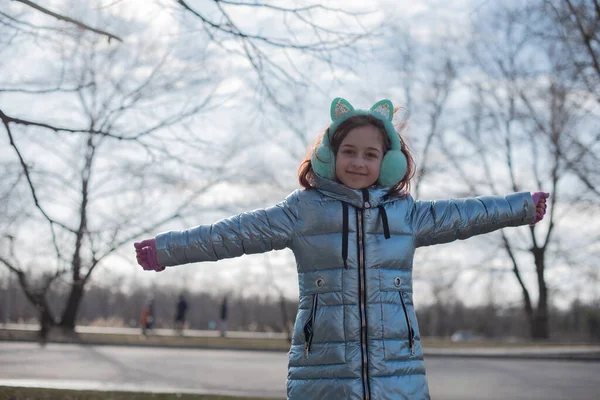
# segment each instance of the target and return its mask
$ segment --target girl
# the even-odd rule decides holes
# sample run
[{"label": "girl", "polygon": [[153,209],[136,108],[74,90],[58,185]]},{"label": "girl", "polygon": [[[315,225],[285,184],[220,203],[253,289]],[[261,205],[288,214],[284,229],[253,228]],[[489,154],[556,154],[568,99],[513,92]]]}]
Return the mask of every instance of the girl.
[{"label": "girl", "polygon": [[546,193],[516,193],[501,197],[484,197],[438,201],[415,201],[408,193],[415,166],[409,151],[392,123],[394,108],[389,100],[381,100],[368,110],[355,110],[345,99],[335,98],[331,106],[332,123],[300,166],[299,180],[304,189],[295,191],[283,201],[273,207],[240,214],[210,225],[200,226],[188,230],[167,232],[135,244],[137,259],[144,269],[160,271],[169,266],[195,262],[216,260],[289,247],[294,253],[297,263],[300,297],[289,356],[287,394],[288,400],[341,399],[388,400],[429,398],[419,331],[413,302],[412,283],[412,264],[415,248],[462,239],[506,227],[533,224],[541,220],[545,212]]}]

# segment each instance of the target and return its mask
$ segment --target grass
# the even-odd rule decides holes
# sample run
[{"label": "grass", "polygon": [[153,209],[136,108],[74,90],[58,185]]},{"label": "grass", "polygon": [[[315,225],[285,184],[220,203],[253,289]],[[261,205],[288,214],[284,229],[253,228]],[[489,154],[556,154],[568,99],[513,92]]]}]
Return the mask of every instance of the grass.
[{"label": "grass", "polygon": [[211,395],[179,394],[123,392],[76,391],[72,390],[47,389],[12,387],[4,387],[0,386],[0,400],[140,400],[144,399],[163,400],[269,400],[267,399],[240,397],[235,397]]},{"label": "grass", "polygon": [[[152,335],[146,336],[138,335],[81,333],[74,335],[65,335],[55,329],[49,335],[48,342],[61,343],[95,344],[145,346],[216,349],[254,350],[271,351],[289,351],[289,342],[284,339],[256,339],[212,337],[168,336]],[[38,341],[38,332],[32,331],[6,330],[0,329],[0,340],[29,341]]]},{"label": "grass", "polygon": [[[64,335],[59,331],[53,330],[47,342],[62,343],[120,345],[167,347],[210,349],[225,349],[246,350],[277,351],[288,352],[290,343],[284,339],[251,339],[239,338],[175,336],[110,334],[80,333],[76,335]],[[422,345],[424,349],[449,348],[461,349],[468,348],[496,348],[500,347],[507,348],[516,348],[554,346],[571,346],[587,345],[590,343],[563,343],[551,341],[520,341],[510,342],[495,340],[485,340],[466,342],[453,342],[448,339],[422,338]],[[0,329],[0,340],[29,341],[38,341],[38,332],[32,331],[27,331]]]}]

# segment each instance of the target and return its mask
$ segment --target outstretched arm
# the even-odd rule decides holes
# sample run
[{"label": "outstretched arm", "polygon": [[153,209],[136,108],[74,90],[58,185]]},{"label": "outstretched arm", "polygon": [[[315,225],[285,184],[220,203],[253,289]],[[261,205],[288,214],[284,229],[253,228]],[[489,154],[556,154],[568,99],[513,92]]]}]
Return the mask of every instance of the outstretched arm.
[{"label": "outstretched arm", "polygon": [[205,261],[215,261],[220,259],[236,257],[245,254],[259,253],[281,249],[289,246],[294,235],[297,218],[294,195],[273,207],[244,213],[222,220],[210,225],[202,225],[187,230],[166,232],[158,235],[154,239],[150,239],[134,244],[136,250],[138,263],[145,269],[159,271],[168,266]]},{"label": "outstretched arm", "polygon": [[412,222],[416,238],[416,246],[425,246],[449,242],[459,239],[466,239],[473,236],[489,232],[506,227],[536,223],[536,205],[532,196],[528,191],[504,196],[488,196],[464,199],[455,199],[439,201],[418,201],[414,203],[412,215]]}]

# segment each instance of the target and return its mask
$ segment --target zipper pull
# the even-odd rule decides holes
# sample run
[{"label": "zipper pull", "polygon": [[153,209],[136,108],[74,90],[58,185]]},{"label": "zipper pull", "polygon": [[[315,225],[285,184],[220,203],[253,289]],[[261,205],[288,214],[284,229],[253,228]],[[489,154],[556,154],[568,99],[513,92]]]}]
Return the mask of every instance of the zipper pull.
[{"label": "zipper pull", "polygon": [[369,192],[367,188],[363,188],[362,191],[364,205],[365,206],[363,207],[367,209],[371,207],[369,196]]},{"label": "zipper pull", "polygon": [[414,339],[411,339],[411,356],[414,356],[415,354],[415,346]]},{"label": "zipper pull", "polygon": [[305,342],[304,349],[304,358],[308,358],[309,356],[310,345],[309,342]]}]

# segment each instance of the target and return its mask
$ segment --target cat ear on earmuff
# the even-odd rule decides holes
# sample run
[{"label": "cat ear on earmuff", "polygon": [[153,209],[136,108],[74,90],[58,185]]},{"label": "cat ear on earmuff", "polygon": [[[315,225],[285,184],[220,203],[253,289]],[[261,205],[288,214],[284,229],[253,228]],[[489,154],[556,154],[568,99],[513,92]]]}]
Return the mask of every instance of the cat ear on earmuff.
[{"label": "cat ear on earmuff", "polygon": [[378,102],[371,107],[370,111],[383,117],[385,120],[392,121],[393,117],[394,109],[392,102],[389,100],[385,99]]},{"label": "cat ear on earmuff", "polygon": [[354,111],[354,107],[346,100],[342,98],[335,98],[331,104],[330,110],[330,114],[332,121],[336,120],[341,116],[349,112]]},{"label": "cat ear on earmuff", "polygon": [[394,112],[393,103],[389,100],[385,99],[377,102],[370,108],[370,113],[382,119],[387,133],[390,140],[391,147],[384,156],[380,168],[379,183],[383,186],[391,187],[399,183],[404,177],[407,171],[407,159],[401,149],[401,140],[392,123]]}]

